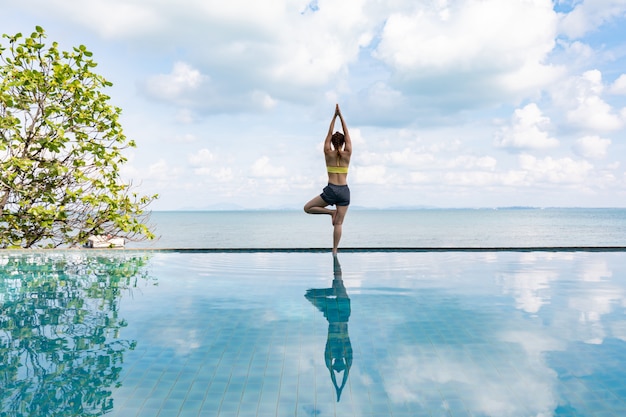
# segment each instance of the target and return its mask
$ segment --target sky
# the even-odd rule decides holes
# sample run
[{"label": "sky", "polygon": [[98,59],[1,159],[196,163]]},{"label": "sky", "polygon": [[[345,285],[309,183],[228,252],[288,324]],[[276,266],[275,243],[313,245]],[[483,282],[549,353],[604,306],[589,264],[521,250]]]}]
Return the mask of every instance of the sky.
[{"label": "sky", "polygon": [[120,174],[141,194],[160,194],[149,207],[154,210],[255,209],[300,208],[327,184],[322,147],[337,102],[341,107],[354,146],[348,178],[354,207],[382,208],[397,207],[626,207],[626,0],[230,0],[226,2],[213,0],[0,0],[0,33],[31,33],[37,25],[44,28],[49,42],[56,41],[64,51],[83,44],[94,54],[95,71],[114,84],[106,90],[111,104],[121,108],[124,133],[138,145],[125,153],[128,159]]}]

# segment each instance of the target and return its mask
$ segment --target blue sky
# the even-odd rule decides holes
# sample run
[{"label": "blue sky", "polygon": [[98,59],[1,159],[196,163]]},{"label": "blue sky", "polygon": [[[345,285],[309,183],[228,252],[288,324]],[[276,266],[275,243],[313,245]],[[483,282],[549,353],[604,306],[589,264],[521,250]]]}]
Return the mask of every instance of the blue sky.
[{"label": "blue sky", "polygon": [[125,134],[137,142],[121,175],[145,194],[159,193],[160,197],[151,207],[157,210],[194,209],[235,206],[247,208],[299,208],[326,184],[322,145],[336,102],[341,106],[355,144],[349,177],[353,205],[367,207],[417,206],[462,207],[538,206],[626,207],[626,0],[549,1],[545,0],[341,0],[300,1],[296,0],[177,0],[94,0],[86,3],[75,0],[0,0],[2,33],[31,32],[37,24],[65,50],[84,43],[94,54],[98,72],[115,85],[107,91],[113,104],[122,108]]}]

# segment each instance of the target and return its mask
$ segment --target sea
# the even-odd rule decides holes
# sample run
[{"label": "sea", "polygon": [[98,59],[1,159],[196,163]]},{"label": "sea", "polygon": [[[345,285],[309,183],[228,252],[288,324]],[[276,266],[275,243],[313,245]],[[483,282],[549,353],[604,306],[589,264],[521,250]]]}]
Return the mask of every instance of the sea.
[{"label": "sea", "polygon": [[[493,209],[350,209],[344,221],[340,249],[435,249],[474,248],[626,248],[626,208],[534,208],[518,207]],[[148,222],[158,238],[139,242],[127,242],[126,248],[151,249],[328,249],[332,247],[333,226],[329,215],[311,215],[299,210],[235,210],[231,211],[153,211]]]}]

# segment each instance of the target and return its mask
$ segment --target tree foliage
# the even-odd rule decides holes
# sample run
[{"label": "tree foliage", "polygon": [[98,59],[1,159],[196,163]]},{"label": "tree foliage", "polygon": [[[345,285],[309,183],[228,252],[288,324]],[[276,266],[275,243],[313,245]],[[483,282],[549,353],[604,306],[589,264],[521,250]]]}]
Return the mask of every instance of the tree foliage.
[{"label": "tree foliage", "polygon": [[147,224],[146,206],[158,196],[140,196],[132,190],[132,184],[123,182],[118,170],[126,161],[123,150],[137,145],[125,136],[119,121],[121,109],[109,104],[110,97],[101,91],[113,84],[92,71],[96,66],[91,54],[83,44],[70,51],[60,51],[56,42],[46,47],[44,29],[38,27],[28,38],[19,33],[13,36],[3,35],[9,46],[0,46],[0,247],[56,247],[83,243],[91,234],[110,234],[135,240],[154,237]]}]

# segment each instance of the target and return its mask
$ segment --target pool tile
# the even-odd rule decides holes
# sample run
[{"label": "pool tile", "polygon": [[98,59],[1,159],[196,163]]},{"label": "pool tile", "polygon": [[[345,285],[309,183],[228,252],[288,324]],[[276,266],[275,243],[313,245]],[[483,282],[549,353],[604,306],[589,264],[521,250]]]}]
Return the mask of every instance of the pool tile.
[{"label": "pool tile", "polygon": [[168,393],[168,397],[173,400],[178,400],[182,401],[183,400],[187,397],[188,391],[189,390],[185,389],[176,388],[172,390]]},{"label": "pool tile", "polygon": [[178,417],[199,417],[200,415],[200,411],[195,409],[184,409],[184,408],[180,410],[177,416]]},{"label": "pool tile", "polygon": [[277,414],[277,405],[278,404],[267,401],[262,401],[259,405],[257,410],[257,414],[259,417],[264,416],[273,416]]}]

